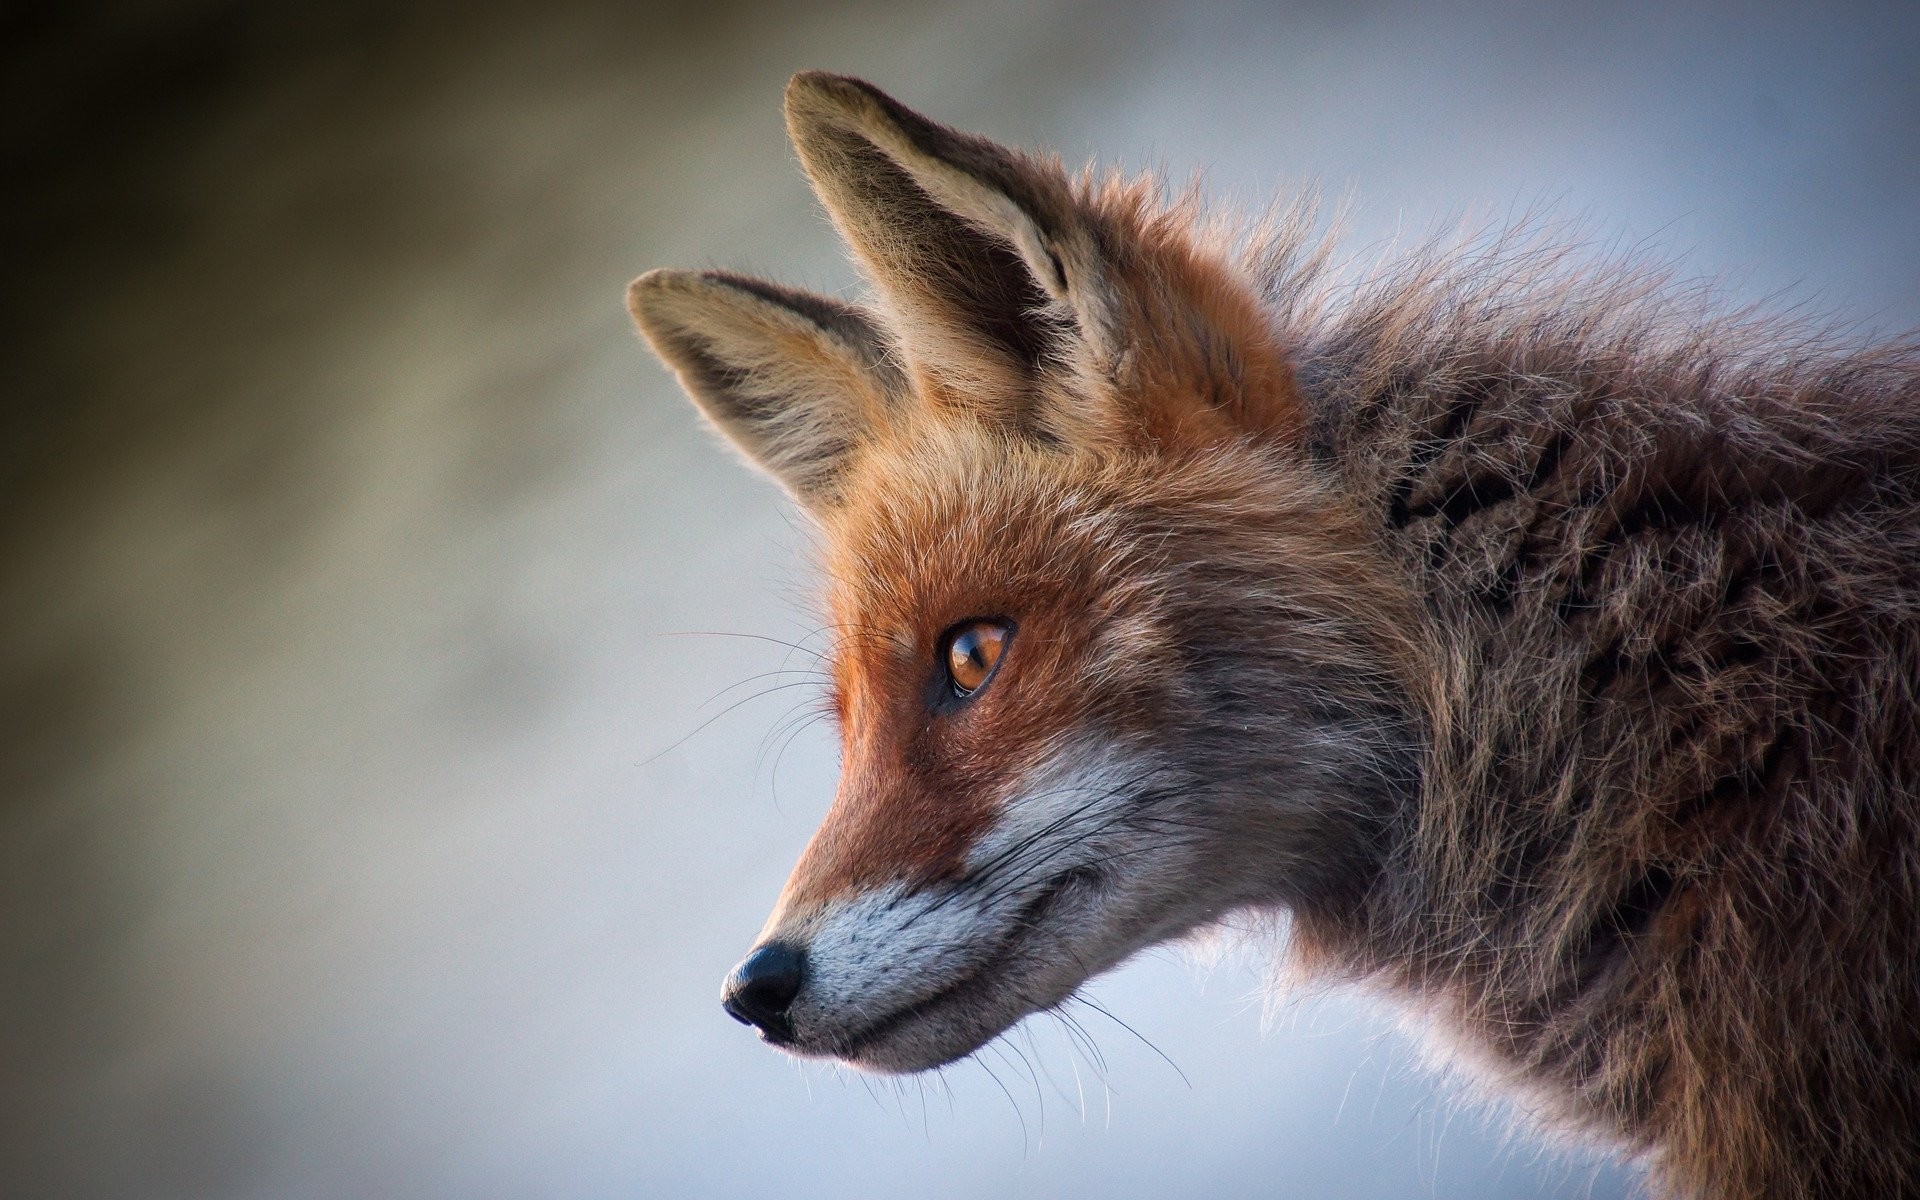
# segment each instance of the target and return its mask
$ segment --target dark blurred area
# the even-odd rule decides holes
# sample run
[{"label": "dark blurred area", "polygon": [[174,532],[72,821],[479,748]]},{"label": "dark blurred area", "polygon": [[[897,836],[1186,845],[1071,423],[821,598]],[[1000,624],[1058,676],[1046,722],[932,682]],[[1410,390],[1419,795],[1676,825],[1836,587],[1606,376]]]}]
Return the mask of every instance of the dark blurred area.
[{"label": "dark blurred area", "polygon": [[724,1020],[714,996],[833,788],[832,733],[805,723],[804,686],[761,693],[763,674],[803,666],[810,637],[804,527],[709,437],[629,332],[619,296],[649,266],[722,264],[840,293],[856,287],[783,144],[779,88],[797,68],[862,73],[937,117],[1016,143],[1207,177],[1209,194],[1249,208],[1306,180],[1355,199],[1351,247],[1363,258],[1466,214],[1562,213],[1602,251],[1626,246],[1723,280],[1726,294],[1889,334],[1920,325],[1920,9],[1908,3],[1829,7],[1011,2],[896,4],[637,3],[272,5],[180,1],[6,7],[0,14],[4,391],[0,396],[0,1197],[760,1196],[771,1179],[797,1195],[1031,1195],[1600,1196],[1629,1194],[1632,1170],[1506,1132],[1508,1110],[1476,1108],[1425,1071],[1390,1011],[1339,990],[1268,1002],[1258,953],[1201,969],[1157,955],[1102,983],[1104,1062],[1085,1061],[1047,1026],[936,1081],[893,1085],[785,1063]]},{"label": "dark blurred area", "polygon": [[[386,5],[270,6],[188,0],[177,2],[11,6],[0,20],[0,136],[8,178],[4,252],[15,281],[2,302],[14,385],[7,397],[0,478],[15,503],[161,418],[198,417],[194,407],[219,400],[208,388],[109,393],[113,366],[100,361],[88,339],[106,335],[98,319],[114,310],[115,297],[155,270],[185,271],[222,207],[191,160],[221,128],[271,105],[274,140],[338,135],[398,92],[402,97],[430,39],[453,32],[458,16],[451,8],[431,16]],[[389,231],[396,213],[380,189],[403,181],[395,163],[330,181],[332,195],[303,198],[311,210],[290,218],[358,257],[377,250],[361,239]]]}]

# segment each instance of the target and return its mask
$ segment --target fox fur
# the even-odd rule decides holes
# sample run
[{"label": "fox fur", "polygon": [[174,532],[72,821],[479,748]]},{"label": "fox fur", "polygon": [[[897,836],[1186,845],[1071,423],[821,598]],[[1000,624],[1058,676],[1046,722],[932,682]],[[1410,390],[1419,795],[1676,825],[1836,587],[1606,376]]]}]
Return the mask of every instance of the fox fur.
[{"label": "fox fur", "polygon": [[[965,1054],[1140,949],[1247,909],[1287,913],[1300,966],[1397,996],[1551,1129],[1600,1138],[1643,1162],[1661,1195],[1715,1199],[1920,1196],[1920,343],[1858,346],[1785,322],[1720,315],[1628,268],[1579,271],[1553,250],[1507,244],[1420,254],[1339,285],[1304,218],[1234,244],[1148,181],[1100,180],[932,123],[859,80],[803,73],[788,87],[788,125],[804,168],[877,293],[867,308],[724,273],[652,272],[629,293],[638,326],[722,432],[789,489],[821,529],[844,755],[840,792],[762,936],[806,951],[806,978],[768,1041],[880,1070],[918,1070]],[[959,707],[936,688],[942,631],[983,616],[1016,630],[991,683]]]}]

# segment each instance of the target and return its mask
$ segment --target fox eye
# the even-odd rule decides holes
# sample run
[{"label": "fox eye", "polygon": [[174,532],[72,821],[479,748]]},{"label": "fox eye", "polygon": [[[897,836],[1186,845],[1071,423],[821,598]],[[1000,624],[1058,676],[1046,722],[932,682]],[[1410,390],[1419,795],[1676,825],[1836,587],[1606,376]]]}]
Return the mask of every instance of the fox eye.
[{"label": "fox eye", "polygon": [[944,658],[948,681],[957,696],[965,697],[981,689],[991,677],[1012,635],[1012,626],[1005,621],[981,619],[964,622],[950,630],[944,638]]}]

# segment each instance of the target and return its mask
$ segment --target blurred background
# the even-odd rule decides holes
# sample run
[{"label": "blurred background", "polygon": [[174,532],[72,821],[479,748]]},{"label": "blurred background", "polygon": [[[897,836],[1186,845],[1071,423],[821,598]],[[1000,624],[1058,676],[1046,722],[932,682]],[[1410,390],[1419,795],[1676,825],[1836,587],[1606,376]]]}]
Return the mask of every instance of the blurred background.
[{"label": "blurred background", "polygon": [[1312,181],[1356,203],[1348,246],[1360,255],[1457,218],[1548,211],[1581,223],[1594,247],[1634,247],[1756,298],[1890,333],[1920,324],[1920,7],[1309,3],[1120,4],[1070,0],[952,0],[936,5],[603,2],[425,6],[157,1],[6,7],[0,21],[4,395],[0,395],[0,1196],[461,1198],[1002,1196],[1617,1197],[1634,1192],[1633,1172],[1508,1131],[1511,1112],[1465,1106],[1429,1075],[1387,1011],[1348,991],[1264,996],[1258,955],[1155,952],[1100,983],[1079,1014],[1098,1056],[1046,1020],[934,1080],[895,1085],[782,1059],[719,1012],[719,978],[746,947],[833,787],[834,744],[809,707],[808,637],[806,530],[779,495],[723,453],[630,333],[620,293],[646,267],[723,265],[843,294],[856,285],[785,148],[778,106],[785,77],[806,66],[860,73],[938,117],[1016,143],[1207,179],[1211,195],[1249,206]]}]

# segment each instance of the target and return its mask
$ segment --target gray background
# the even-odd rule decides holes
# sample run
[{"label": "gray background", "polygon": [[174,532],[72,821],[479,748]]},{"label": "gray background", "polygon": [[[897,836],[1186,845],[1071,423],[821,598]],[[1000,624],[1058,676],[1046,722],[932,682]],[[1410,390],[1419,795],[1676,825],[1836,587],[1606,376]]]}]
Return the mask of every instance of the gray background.
[{"label": "gray background", "polygon": [[619,294],[647,266],[729,265],[841,293],[855,283],[783,146],[778,95],[795,68],[861,73],[941,118],[1016,143],[1207,178],[1210,194],[1249,206],[1313,180],[1357,203],[1349,246],[1362,255],[1452,222],[1546,211],[1577,223],[1592,252],[1633,248],[1724,281],[1727,292],[1890,332],[1920,324],[1920,21],[1912,4],[1772,10],[1706,6],[989,3],[895,6],[618,5],[565,2],[513,8],[120,4],[3,18],[7,390],[0,411],[0,1193],[10,1197],[1623,1196],[1633,1174],[1539,1142],[1433,1080],[1388,1011],[1348,991],[1266,993],[1257,951],[1154,952],[1097,985],[1081,1018],[1105,1057],[1100,1067],[1047,1021],[935,1081],[897,1085],[785,1061],[717,1010],[717,981],[747,944],[832,788],[834,745],[809,708],[800,655],[768,640],[809,637],[805,525],[713,442],[629,332]]}]

